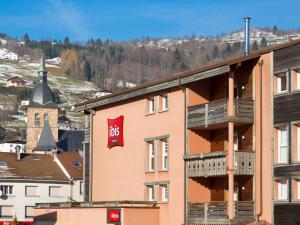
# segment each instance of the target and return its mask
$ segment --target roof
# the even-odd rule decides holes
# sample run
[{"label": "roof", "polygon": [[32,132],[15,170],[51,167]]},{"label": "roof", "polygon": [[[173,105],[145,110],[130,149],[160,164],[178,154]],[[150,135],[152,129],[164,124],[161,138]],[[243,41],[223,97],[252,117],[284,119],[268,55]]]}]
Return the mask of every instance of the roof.
[{"label": "roof", "polygon": [[38,76],[38,82],[33,91],[30,98],[29,107],[48,108],[58,108],[58,107],[55,101],[55,97],[47,82],[47,73],[44,60],[45,59],[41,58],[40,69],[39,67]]},{"label": "roof", "polygon": [[75,179],[83,179],[83,160],[81,156],[78,152],[63,152],[59,154],[58,155],[57,157],[58,159],[71,177]]},{"label": "roof", "polygon": [[[269,53],[273,51],[292,46],[300,44],[300,40],[296,40],[290,42],[267,48],[257,51],[253,52],[246,56],[234,57],[220,62],[209,64],[209,65],[182,72],[176,73],[166,78],[161,79],[154,81],[148,82],[144,84],[136,86],[136,87],[117,92],[113,94],[97,98],[92,99],[75,105],[77,111],[82,111],[86,109],[107,105],[137,96],[133,94],[129,96],[131,93],[140,91],[140,95],[144,95],[140,90],[148,88],[150,90],[146,93],[151,93],[151,87],[161,85],[172,81],[178,85],[185,84],[181,82],[182,79],[196,75],[202,76],[202,79],[208,77],[207,73],[220,73],[229,72],[230,66],[246,61],[255,59],[260,57],[261,55]],[[165,86],[165,90],[171,87],[169,86]],[[115,101],[108,101],[113,98],[115,98]],[[102,104],[93,104],[99,102]],[[127,94],[127,96],[123,97],[124,94]],[[192,82],[196,80],[190,79]],[[159,89],[162,90],[163,88]]]},{"label": "roof", "polygon": [[58,130],[58,138],[57,147],[63,150],[64,151],[68,151],[81,150],[83,149],[83,145],[82,143],[84,140],[84,131],[76,130]]},{"label": "roof", "polygon": [[68,179],[59,166],[53,159],[53,157],[49,154],[22,154],[21,160],[16,160],[16,153],[0,153],[0,162],[3,162],[7,164],[7,168],[0,168],[0,179],[23,179],[46,180],[68,181]]},{"label": "roof", "polygon": [[37,146],[32,150],[34,151],[50,151],[54,149],[57,149],[57,146],[52,133],[49,123],[48,119],[45,119],[44,122],[44,126],[39,139],[38,142]]},{"label": "roof", "polygon": [[26,82],[25,80],[18,76],[13,76],[15,77],[12,77],[6,80],[9,81],[15,82],[19,82],[23,84],[27,83]]}]

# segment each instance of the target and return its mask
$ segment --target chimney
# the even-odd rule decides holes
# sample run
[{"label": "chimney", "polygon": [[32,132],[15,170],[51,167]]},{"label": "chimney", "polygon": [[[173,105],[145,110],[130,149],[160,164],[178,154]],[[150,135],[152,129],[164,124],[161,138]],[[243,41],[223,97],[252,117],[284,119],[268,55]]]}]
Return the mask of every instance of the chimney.
[{"label": "chimney", "polygon": [[16,158],[19,162],[21,159],[21,148],[19,145],[15,147],[16,151]]},{"label": "chimney", "polygon": [[53,158],[53,162],[54,161],[57,159],[58,151],[56,148],[52,148],[54,149],[51,149],[51,154]]},{"label": "chimney", "polygon": [[252,18],[248,17],[245,17],[244,19],[245,23],[244,38],[244,55],[247,56],[249,54],[250,50],[250,19]]}]

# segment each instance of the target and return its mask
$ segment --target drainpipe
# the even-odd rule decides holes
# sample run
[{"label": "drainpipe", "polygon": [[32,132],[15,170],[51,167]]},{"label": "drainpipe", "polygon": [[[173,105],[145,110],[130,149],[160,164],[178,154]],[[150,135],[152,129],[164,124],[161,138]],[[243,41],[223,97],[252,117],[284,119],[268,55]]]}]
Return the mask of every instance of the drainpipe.
[{"label": "drainpipe", "polygon": [[[228,217],[231,221],[234,217],[234,152],[233,147],[234,143],[234,124],[231,120],[228,124],[228,144],[227,163],[228,183]],[[228,97],[229,95],[228,104],[228,111],[227,113],[229,117],[233,117],[235,113],[234,108],[234,73],[232,70],[229,74],[228,81],[228,92],[229,90]]]},{"label": "drainpipe", "polygon": [[93,116],[95,115],[95,111],[92,109],[90,109],[88,110],[90,114],[89,113],[90,119],[90,148],[89,161],[90,165],[89,172],[89,202],[92,203],[92,177],[93,177],[92,175],[93,171],[92,173],[93,166],[92,162],[93,142]]},{"label": "drainpipe", "polygon": [[258,151],[256,155],[258,157],[256,161],[256,168],[258,173],[255,175],[259,177],[256,180],[256,190],[257,196],[256,201],[256,221],[254,222],[258,222],[260,221],[260,217],[262,214],[262,188],[262,155],[263,139],[262,135],[263,131],[262,117],[263,113],[262,108],[262,100],[263,102],[262,95],[262,86],[263,78],[262,80],[263,73],[262,69],[263,65],[263,60],[260,60],[258,63],[259,67],[260,85],[259,83],[260,91],[260,97],[259,95],[260,101],[260,110],[259,114],[260,118],[260,139]]}]

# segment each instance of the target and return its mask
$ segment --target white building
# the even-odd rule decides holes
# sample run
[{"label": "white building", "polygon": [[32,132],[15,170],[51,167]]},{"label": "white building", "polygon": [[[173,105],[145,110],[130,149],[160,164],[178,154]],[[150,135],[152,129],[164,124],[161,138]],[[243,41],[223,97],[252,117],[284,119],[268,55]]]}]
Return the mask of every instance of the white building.
[{"label": "white building", "polygon": [[14,61],[18,60],[18,55],[4,48],[0,49],[0,59],[14,60]]},{"label": "white building", "polygon": [[26,154],[4,153],[0,153],[0,225],[6,221],[12,221],[15,216],[19,222],[24,222],[29,225],[33,224],[33,208],[36,203],[73,202],[79,202],[83,201],[82,164],[82,159],[80,155],[74,152],[69,153],[65,152],[58,155],[42,154]]},{"label": "white building", "polygon": [[17,149],[19,149],[21,153],[25,153],[26,152],[25,148],[26,142],[21,140],[15,140],[11,141],[8,141],[0,144],[0,152],[13,153],[15,153]]}]

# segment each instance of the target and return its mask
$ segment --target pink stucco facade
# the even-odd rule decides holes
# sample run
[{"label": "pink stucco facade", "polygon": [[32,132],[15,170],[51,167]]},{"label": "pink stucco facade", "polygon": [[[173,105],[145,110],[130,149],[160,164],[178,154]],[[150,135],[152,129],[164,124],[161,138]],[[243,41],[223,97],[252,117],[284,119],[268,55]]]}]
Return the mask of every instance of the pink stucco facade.
[{"label": "pink stucco facade", "polygon": [[[112,106],[105,109],[97,110],[93,118],[92,171],[92,201],[129,200],[147,200],[145,184],[157,182],[167,182],[169,186],[169,197],[168,202],[159,204],[160,209],[159,220],[159,225],[180,225],[184,223],[184,162],[183,158],[184,152],[184,124],[185,119],[184,92],[180,88],[169,91],[169,109],[163,112],[159,112],[159,94],[150,95],[155,97],[155,114],[147,115],[147,96],[133,101]],[[145,167],[147,155],[146,150],[146,143],[145,139],[160,137],[161,136],[168,136],[168,171],[158,171],[156,167],[155,172],[146,172]],[[124,147],[119,147],[107,148],[107,142],[108,136],[107,119],[115,118],[121,115],[124,115]],[[156,193],[155,200],[160,201]]]},{"label": "pink stucco facade", "polygon": [[[35,225],[88,225],[110,225],[107,222],[107,207],[96,207],[84,208],[63,208],[39,209],[35,209]],[[142,225],[157,225],[159,218],[159,208],[155,207],[128,207],[121,208],[121,221],[120,225],[140,225],[142,220]]]}]

